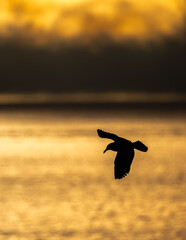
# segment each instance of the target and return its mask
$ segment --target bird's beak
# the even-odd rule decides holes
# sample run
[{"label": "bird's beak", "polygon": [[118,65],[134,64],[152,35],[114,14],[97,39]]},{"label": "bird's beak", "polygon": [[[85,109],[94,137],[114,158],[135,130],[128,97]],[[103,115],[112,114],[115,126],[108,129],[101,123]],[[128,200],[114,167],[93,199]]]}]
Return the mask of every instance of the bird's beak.
[{"label": "bird's beak", "polygon": [[104,153],[109,149],[106,149],[102,152]]}]

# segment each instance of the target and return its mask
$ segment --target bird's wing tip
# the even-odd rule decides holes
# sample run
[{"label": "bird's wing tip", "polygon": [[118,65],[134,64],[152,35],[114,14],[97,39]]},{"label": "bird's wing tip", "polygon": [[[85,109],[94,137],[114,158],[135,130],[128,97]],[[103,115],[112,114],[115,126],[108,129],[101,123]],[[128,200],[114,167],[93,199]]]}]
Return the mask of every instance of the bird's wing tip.
[{"label": "bird's wing tip", "polygon": [[103,130],[99,129],[97,129],[98,136],[104,138],[105,136],[105,132]]}]

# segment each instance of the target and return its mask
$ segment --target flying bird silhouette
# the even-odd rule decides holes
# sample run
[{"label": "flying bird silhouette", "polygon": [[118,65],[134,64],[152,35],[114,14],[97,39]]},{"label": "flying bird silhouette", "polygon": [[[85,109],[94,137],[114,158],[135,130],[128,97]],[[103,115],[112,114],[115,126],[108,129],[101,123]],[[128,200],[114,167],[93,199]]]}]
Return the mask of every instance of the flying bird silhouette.
[{"label": "flying bird silhouette", "polygon": [[112,133],[108,133],[99,129],[97,131],[99,137],[104,138],[112,139],[114,142],[111,143],[107,145],[107,146],[103,153],[104,153],[109,150],[116,151],[117,153],[114,164],[114,169],[115,179],[120,179],[126,176],[130,171],[130,167],[134,157],[134,149],[141,150],[139,151],[147,152],[148,148],[147,146],[146,146],[141,142],[140,141],[132,142],[126,139],[120,137]]}]

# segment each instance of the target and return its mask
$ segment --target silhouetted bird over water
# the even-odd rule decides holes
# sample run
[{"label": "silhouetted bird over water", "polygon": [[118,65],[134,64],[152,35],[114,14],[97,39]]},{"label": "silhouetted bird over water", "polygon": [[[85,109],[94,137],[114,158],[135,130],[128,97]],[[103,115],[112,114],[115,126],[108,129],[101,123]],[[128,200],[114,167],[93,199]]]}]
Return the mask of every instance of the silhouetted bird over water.
[{"label": "silhouetted bird over water", "polygon": [[104,138],[113,139],[111,140],[115,141],[107,145],[106,150],[105,148],[104,153],[109,150],[116,151],[117,153],[114,164],[114,167],[115,179],[121,179],[121,178],[126,176],[130,171],[130,167],[134,157],[134,149],[141,150],[139,151],[147,152],[148,148],[148,147],[143,144],[143,143],[139,141],[133,142],[130,141],[120,137],[114,134],[102,131],[102,130],[99,129],[97,130],[99,137]]}]

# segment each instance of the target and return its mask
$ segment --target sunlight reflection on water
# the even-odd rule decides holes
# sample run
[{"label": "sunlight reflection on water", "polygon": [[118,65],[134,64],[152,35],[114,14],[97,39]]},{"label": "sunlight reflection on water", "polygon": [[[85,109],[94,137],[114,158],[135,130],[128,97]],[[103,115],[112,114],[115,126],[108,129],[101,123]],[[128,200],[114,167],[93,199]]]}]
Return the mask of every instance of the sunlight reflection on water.
[{"label": "sunlight reflection on water", "polygon": [[[185,235],[184,226],[185,217],[184,210],[186,206],[185,201],[185,160],[186,150],[185,146],[186,134],[186,125],[185,118],[176,119],[145,117],[125,117],[121,115],[115,118],[99,116],[93,118],[89,117],[83,118],[69,114],[67,119],[61,114],[48,112],[44,114],[32,112],[28,114],[19,113],[0,112],[0,128],[0,166],[1,170],[0,177],[0,212],[0,239],[6,240],[15,239],[23,240],[28,239],[36,240],[83,239],[97,240],[102,239],[129,240],[138,239],[143,240],[168,239],[172,240],[183,239]],[[131,173],[123,180],[115,181],[113,177],[113,164],[115,153],[101,154],[109,140],[98,138],[96,134],[97,128],[115,132],[133,141],[140,139],[150,148],[147,153],[137,152],[132,167]]]}]

